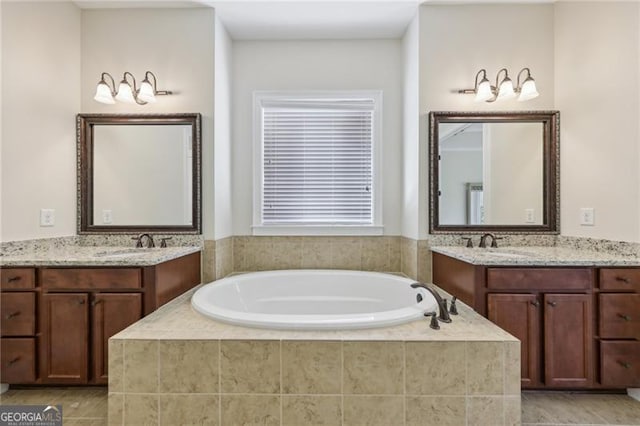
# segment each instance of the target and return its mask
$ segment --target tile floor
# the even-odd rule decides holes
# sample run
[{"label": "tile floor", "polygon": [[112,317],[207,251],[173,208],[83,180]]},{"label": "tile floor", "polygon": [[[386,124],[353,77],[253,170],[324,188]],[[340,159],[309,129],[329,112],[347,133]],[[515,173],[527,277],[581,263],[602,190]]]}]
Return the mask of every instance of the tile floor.
[{"label": "tile floor", "polygon": [[[523,426],[599,425],[611,425],[640,426],[640,403],[623,394],[596,394],[561,392],[538,392],[529,391],[523,392],[522,405],[522,418]],[[107,392],[105,387],[57,387],[55,388],[26,388],[10,389],[7,393],[0,395],[0,405],[25,404],[63,404],[64,425],[101,426],[106,425],[107,401]]]}]

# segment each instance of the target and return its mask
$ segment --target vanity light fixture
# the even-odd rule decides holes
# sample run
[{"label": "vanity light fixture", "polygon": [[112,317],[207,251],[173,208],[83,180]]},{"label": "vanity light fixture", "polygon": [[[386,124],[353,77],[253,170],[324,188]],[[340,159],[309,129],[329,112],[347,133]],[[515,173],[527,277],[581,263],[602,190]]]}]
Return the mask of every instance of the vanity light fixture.
[{"label": "vanity light fixture", "polygon": [[[115,89],[115,82],[113,78],[109,73],[103,72],[97,86],[94,100],[107,104],[115,104],[115,100],[127,103],[136,103],[140,105],[156,102],[156,95],[169,95],[173,92],[164,90],[157,90],[157,77],[150,71],[146,71],[145,76],[138,89],[135,78],[130,72],[126,71],[123,75],[123,79],[119,83],[117,91]],[[110,86],[108,80],[105,79],[107,76],[110,81]],[[152,80],[148,79],[152,76]]]},{"label": "vanity light fixture", "polygon": [[[535,81],[531,76],[530,69],[525,67],[517,74],[517,83],[515,88],[506,68],[500,69],[496,76],[495,86],[491,84],[487,77],[487,73],[485,69],[481,69],[476,75],[474,89],[469,89],[459,90],[458,93],[465,94],[475,94],[474,102],[493,102],[497,100],[510,99],[515,97],[519,93],[518,101],[526,101],[538,97],[539,94],[536,88]],[[526,71],[526,78],[521,82],[521,78]]]}]

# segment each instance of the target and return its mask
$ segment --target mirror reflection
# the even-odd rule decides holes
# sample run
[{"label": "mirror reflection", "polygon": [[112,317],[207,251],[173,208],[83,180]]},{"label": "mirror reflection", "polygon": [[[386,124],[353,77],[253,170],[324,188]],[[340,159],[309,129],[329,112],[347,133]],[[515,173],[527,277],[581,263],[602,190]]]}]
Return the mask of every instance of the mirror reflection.
[{"label": "mirror reflection", "polygon": [[100,114],[78,114],[78,144],[80,189],[79,206],[79,233],[144,232],[199,233],[201,228],[200,169],[201,131],[199,114],[118,115]]},{"label": "mirror reflection", "polygon": [[559,161],[559,113],[555,111],[528,111],[524,112],[433,112],[429,113],[430,125],[430,233],[455,232],[535,232],[558,233],[557,223],[559,203],[557,198],[559,183],[557,173]]},{"label": "mirror reflection", "polygon": [[458,122],[454,123],[440,123],[438,127],[440,172],[439,187],[439,213],[440,225],[507,225],[542,224],[543,212],[543,123],[488,123]]}]

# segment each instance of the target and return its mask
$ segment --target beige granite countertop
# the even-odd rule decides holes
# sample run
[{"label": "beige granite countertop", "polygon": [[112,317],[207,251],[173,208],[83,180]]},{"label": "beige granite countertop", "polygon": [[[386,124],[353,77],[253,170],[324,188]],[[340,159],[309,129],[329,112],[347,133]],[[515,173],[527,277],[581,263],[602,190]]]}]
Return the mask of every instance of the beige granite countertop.
[{"label": "beige granite countertop", "polygon": [[628,256],[602,251],[594,251],[563,247],[526,246],[492,248],[470,248],[454,246],[435,246],[429,248],[434,252],[446,255],[476,265],[529,266],[640,266],[640,258],[636,256]]},{"label": "beige granite countertop", "polygon": [[154,248],[147,249],[143,248],[100,246],[66,246],[57,248],[23,251],[14,253],[6,253],[0,256],[0,266],[8,267],[17,266],[111,266],[148,266],[157,264],[193,253],[199,252],[201,248],[196,246],[180,247]]},{"label": "beige granite countertop", "polygon": [[[452,317],[452,324],[440,323],[440,330],[430,329],[428,319],[422,319],[396,326],[354,330],[278,330],[253,328],[231,325],[214,320],[198,313],[190,305],[191,296],[200,287],[196,287],[180,296],[111,338],[116,339],[177,340],[322,340],[345,341],[516,341],[518,340],[478,314],[460,301],[457,302],[459,315]],[[445,292],[441,291],[443,297],[448,297]]]}]

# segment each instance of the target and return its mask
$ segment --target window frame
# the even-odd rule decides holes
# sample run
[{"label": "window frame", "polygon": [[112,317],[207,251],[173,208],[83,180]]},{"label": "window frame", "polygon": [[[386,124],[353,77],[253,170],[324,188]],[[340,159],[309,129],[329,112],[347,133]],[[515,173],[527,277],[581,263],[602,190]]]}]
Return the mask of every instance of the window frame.
[{"label": "window frame", "polygon": [[[321,235],[383,235],[384,229],[382,219],[382,170],[381,163],[382,111],[383,94],[381,90],[352,90],[324,91],[253,91],[253,214],[252,235],[302,235],[306,236]],[[372,146],[372,224],[357,225],[331,224],[312,224],[266,225],[262,223],[264,158],[262,110],[264,102],[279,102],[290,101],[307,102],[312,99],[331,100],[329,99],[352,100],[373,99]]]}]

